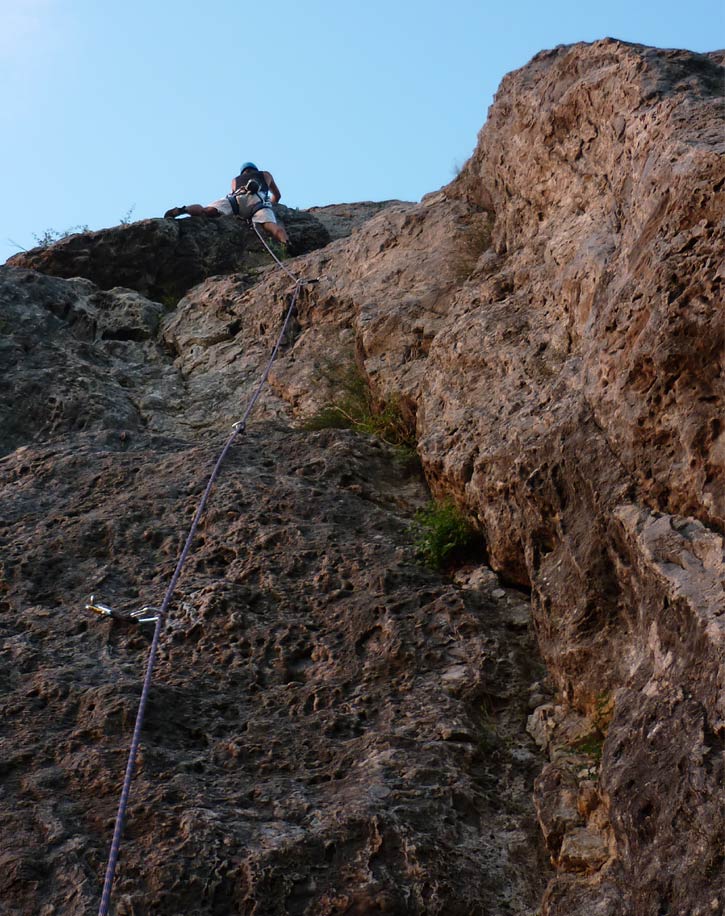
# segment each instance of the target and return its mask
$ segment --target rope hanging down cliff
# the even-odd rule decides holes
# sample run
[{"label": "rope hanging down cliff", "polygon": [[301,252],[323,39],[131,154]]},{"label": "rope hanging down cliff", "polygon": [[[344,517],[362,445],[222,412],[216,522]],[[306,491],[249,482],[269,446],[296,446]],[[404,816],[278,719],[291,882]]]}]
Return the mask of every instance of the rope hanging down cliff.
[{"label": "rope hanging down cliff", "polygon": [[[126,767],[107,866],[98,916],[107,916],[126,814],[131,784],[140,742],[140,738],[161,632],[171,599],[188,555],[199,523],[214,484],[219,474],[224,460],[235,438],[245,430],[247,421],[261,394],[283,341],[302,286],[317,281],[298,278],[280,261],[253,224],[255,231],[261,242],[280,267],[295,283],[290,302],[277,339],[259,382],[252,395],[242,418],[233,425],[232,430],[217,460],[197,509],[175,569],[168,586],[161,606],[157,609],[144,608],[143,611],[153,610],[156,617],[145,617],[146,622],[155,622],[154,631]],[[114,616],[110,608],[92,604],[88,608],[99,613]]]}]

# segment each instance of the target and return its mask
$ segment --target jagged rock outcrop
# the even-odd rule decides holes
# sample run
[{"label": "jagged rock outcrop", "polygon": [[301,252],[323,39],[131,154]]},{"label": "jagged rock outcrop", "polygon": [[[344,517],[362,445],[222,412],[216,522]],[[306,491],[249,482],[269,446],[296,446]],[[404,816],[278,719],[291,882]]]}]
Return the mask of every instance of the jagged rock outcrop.
[{"label": "jagged rock outcrop", "polygon": [[389,206],[403,204],[403,201],[395,200],[381,201],[369,201],[344,204],[335,204],[319,207],[311,207],[308,212],[321,222],[328,231],[332,241],[350,236],[354,230],[358,229],[373,216]]},{"label": "jagged rock outcrop", "polygon": [[[706,916],[725,904],[725,685],[723,348],[723,56],[653,49],[607,40],[548,51],[504,79],[472,158],[452,184],[416,205],[395,203],[289,267],[320,282],[306,288],[249,440],[235,449],[174,608],[134,798],[118,912],[533,914],[539,898],[544,916]],[[142,636],[80,621],[70,610],[98,587],[138,604],[164,588],[214,449],[206,439],[228,429],[259,374],[289,300],[290,278],[280,272],[239,269],[194,286],[171,313],[120,287],[124,261],[108,258],[103,292],[85,280],[57,280],[6,267],[1,296],[14,336],[3,396],[33,402],[26,417],[7,411],[4,537],[5,711],[16,716],[3,760],[13,843],[3,861],[3,895],[18,912],[84,912],[94,898],[135,696]],[[525,604],[482,566],[446,582],[416,568],[406,521],[425,492],[376,445],[347,432],[304,434],[289,425],[334,400],[341,371],[355,360],[381,401],[394,400],[415,431],[426,479],[435,494],[453,496],[486,538],[489,562],[509,584],[531,588],[536,638],[549,672],[545,678],[528,641]],[[531,834],[534,805],[553,873]],[[71,376],[89,393],[85,424]]]},{"label": "jagged rock outcrop", "polygon": [[[8,265],[36,270],[54,276],[68,278],[83,277],[106,289],[120,286],[135,290],[152,299],[173,305],[190,289],[210,276],[234,272],[248,273],[260,265],[268,265],[269,257],[253,231],[245,222],[234,217],[221,217],[216,219],[197,218],[172,220],[152,219],[93,232],[76,233],[52,245],[17,254],[8,260]],[[296,252],[305,253],[324,246],[331,240],[326,227],[309,212],[295,210],[279,205],[275,208],[285,225]]]},{"label": "jagged rock outcrop", "polygon": [[0,273],[0,301],[2,305],[0,355],[4,371],[0,375],[0,457],[18,448],[53,440],[62,441],[87,429],[104,430],[106,436],[128,438],[139,431],[160,431],[161,411],[172,411],[179,394],[180,373],[161,358],[164,354],[157,337],[166,311],[163,306],[127,289],[102,290],[86,279],[64,280],[17,268],[1,268]]}]

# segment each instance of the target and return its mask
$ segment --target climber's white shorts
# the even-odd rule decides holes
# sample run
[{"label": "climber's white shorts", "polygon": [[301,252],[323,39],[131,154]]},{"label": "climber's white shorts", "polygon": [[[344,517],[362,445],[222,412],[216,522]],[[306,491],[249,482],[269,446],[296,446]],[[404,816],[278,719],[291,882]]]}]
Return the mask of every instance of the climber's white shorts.
[{"label": "climber's white shorts", "polygon": [[215,201],[205,206],[218,210],[221,215],[232,215],[233,213],[231,205],[228,199],[226,197]]},{"label": "climber's white shorts", "polygon": [[[252,221],[258,223],[270,223],[277,224],[275,213],[271,207],[264,207],[256,212],[252,217]],[[227,197],[214,201],[206,206],[212,207],[218,210],[221,215],[233,215],[233,210]]]},{"label": "climber's white shorts", "polygon": [[265,207],[256,212],[252,217],[252,221],[258,223],[271,223],[276,224],[277,222],[275,214],[271,207]]}]

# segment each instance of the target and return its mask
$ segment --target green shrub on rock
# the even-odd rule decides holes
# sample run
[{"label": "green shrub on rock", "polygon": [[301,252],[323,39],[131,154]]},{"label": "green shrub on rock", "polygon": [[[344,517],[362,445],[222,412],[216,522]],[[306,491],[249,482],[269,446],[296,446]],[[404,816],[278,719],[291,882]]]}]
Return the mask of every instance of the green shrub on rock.
[{"label": "green shrub on rock", "polygon": [[434,501],[416,513],[414,522],[415,546],[419,555],[432,568],[441,570],[453,562],[465,558],[478,546],[480,538],[457,506],[449,499],[439,501]]},{"label": "green shrub on rock", "polygon": [[355,364],[344,367],[328,368],[328,378],[336,384],[338,394],[331,404],[323,408],[304,422],[303,427],[310,430],[333,428],[348,429],[374,436],[387,444],[404,450],[415,451],[415,440],[409,424],[404,417],[396,398],[387,398],[381,402],[375,399],[365,378]]}]

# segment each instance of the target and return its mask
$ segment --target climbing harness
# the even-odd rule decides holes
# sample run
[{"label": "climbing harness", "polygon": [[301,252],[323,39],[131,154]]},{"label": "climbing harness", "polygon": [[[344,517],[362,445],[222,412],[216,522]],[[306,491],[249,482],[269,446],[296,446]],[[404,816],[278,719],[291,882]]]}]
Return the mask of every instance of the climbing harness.
[{"label": "climbing harness", "polygon": [[250,220],[254,214],[260,210],[270,206],[268,199],[269,188],[263,173],[256,168],[253,163],[245,163],[240,174],[239,179],[247,172],[248,176],[246,182],[232,193],[226,196],[234,215]]},{"label": "climbing harness", "polygon": [[260,210],[269,206],[269,204],[263,197],[259,190],[259,185],[254,181],[250,181],[236,192],[225,196],[228,201],[234,215],[245,219],[249,219]]},{"label": "climbing harness", "polygon": [[147,606],[129,615],[123,615],[104,604],[97,602],[91,597],[86,609],[101,616],[134,621],[139,624],[154,623],[154,630],[122,787],[105,876],[98,916],[107,916],[118,858],[133,774],[140,743],[141,732],[162,629],[172,596],[191,548],[192,542],[211,492],[225,458],[236,437],[245,430],[247,421],[263,390],[276,357],[283,342],[301,290],[305,284],[318,282],[318,279],[302,279],[295,276],[280,260],[259,233],[255,224],[251,224],[264,246],[279,266],[294,282],[290,303],[277,339],[258,384],[251,397],[242,418],[234,424],[231,432],[219,455],[197,509],[173,574],[169,583],[161,606],[157,608]]}]

